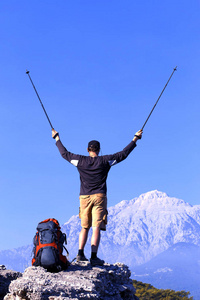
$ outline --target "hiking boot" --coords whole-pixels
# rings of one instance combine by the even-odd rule
[[[91,265],[94,266],[102,266],[104,264],[104,260],[102,260],[97,257],[95,258],[91,258],[90,261]]]
[[[79,262],[85,262],[89,260],[84,256],[86,255],[79,255],[79,253],[76,257],[76,261]]]

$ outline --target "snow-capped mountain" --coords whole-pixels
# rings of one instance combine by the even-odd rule
[[[151,261],[174,246],[182,244],[187,245],[193,245],[200,249],[200,205],[193,206],[179,199],[170,197],[165,193],[155,190],[143,194],[138,197],[131,200],[124,200],[114,206],[109,208],[107,231],[102,233],[100,247],[98,255],[109,263],[121,262],[127,264],[130,268],[133,275],[137,275],[139,266]],[[6,251],[0,251],[0,264],[4,264],[9,268],[22,271],[24,267],[31,263],[31,254],[32,246],[28,246]],[[66,232],[68,241],[67,247],[70,253],[70,261],[76,256],[78,249],[78,241],[79,233],[81,229],[80,220],[78,216],[72,216],[62,227],[62,231]],[[171,265],[163,265],[157,269],[166,271],[170,274],[173,274],[169,270],[173,269]],[[90,257],[90,244],[88,241],[85,251],[86,256]],[[188,265],[184,265],[184,272],[187,272]],[[147,282],[151,283],[149,275]],[[137,266],[137,272],[134,271]]]
[[[200,206],[192,206],[182,200],[168,197],[165,193],[156,190],[143,194],[139,197],[129,201],[125,200],[108,209],[109,210],[107,231],[102,233],[100,248],[99,253],[105,260],[111,263],[118,261],[125,263],[132,267],[146,262],[175,244],[180,242],[191,243],[200,246]],[[78,243],[78,234],[80,230],[80,221],[78,216],[73,216],[68,222],[63,225],[62,229],[67,233],[68,239],[68,246],[72,256],[76,255]],[[90,254],[89,244],[86,250],[86,254]]]

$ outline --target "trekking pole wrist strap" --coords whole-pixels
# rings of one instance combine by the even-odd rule
[[[141,139],[141,136],[139,136],[135,134],[134,136],[138,138],[139,139]]]
[[[58,131],[53,137],[55,139],[58,135],[59,137],[59,135]]]

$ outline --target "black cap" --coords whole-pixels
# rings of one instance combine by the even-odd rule
[[[89,142],[88,145],[88,150],[91,151],[99,151],[100,149],[100,143],[98,141],[94,140],[93,140]]]

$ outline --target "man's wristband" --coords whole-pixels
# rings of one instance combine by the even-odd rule
[[[59,137],[59,135],[58,131],[53,137],[55,139],[58,135]]]
[[[141,139],[141,136],[139,136],[135,134],[134,136],[138,138],[139,139]]]

